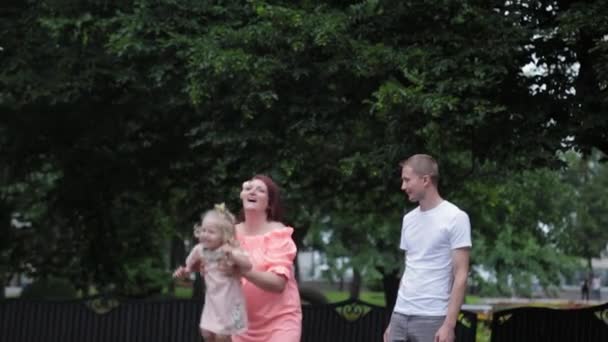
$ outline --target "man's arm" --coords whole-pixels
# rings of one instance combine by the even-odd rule
[[[465,294],[469,267],[470,250],[469,246],[464,248],[457,248],[452,251],[452,259],[454,280],[448,304],[448,308],[445,320],[442,326],[438,331],[435,337],[435,341],[448,341],[450,342],[454,340],[454,331],[460,310],[463,303]]]

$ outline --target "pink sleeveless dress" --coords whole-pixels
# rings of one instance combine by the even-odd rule
[[[271,231],[263,235],[252,236],[237,235],[241,248],[248,253],[254,270],[261,271],[269,271],[286,278],[287,282],[284,291],[280,293],[269,292],[261,289],[243,278],[243,291],[245,298],[249,326],[245,332],[232,337],[232,342],[300,342],[302,314],[298,288],[295,277],[293,264],[297,249],[291,238],[293,228],[285,228]]]
[[[205,266],[205,272],[201,274],[204,278],[206,288],[205,295],[205,301],[200,323],[200,328],[221,335],[231,335],[241,333],[247,330],[247,319],[244,296],[239,278],[232,276],[227,276],[218,270],[218,263],[223,255],[223,251],[212,251],[203,249],[199,243],[191,252],[186,261],[186,266],[189,270],[198,260],[204,260]]]

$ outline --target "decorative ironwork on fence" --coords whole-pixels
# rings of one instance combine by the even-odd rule
[[[533,307],[527,307],[517,308],[494,312],[491,329],[491,342],[532,341],[556,341],[591,342],[608,341],[608,303],[598,306],[576,309],[557,309]]]

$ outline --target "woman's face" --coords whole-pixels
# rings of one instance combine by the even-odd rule
[[[268,207],[268,190],[266,184],[262,181],[258,179],[253,179],[243,183],[243,187],[240,196],[244,210],[266,211]]]

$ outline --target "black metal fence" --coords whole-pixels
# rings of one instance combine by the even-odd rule
[[[532,341],[558,341],[581,342],[601,342],[608,341],[608,302],[602,305],[578,309],[557,309],[530,307],[517,308],[494,312],[491,328],[491,342]]]
[[[185,341],[200,342],[198,326],[202,305],[201,301],[174,299],[144,300],[123,300],[99,297],[85,300],[65,301],[48,301],[17,299],[0,301],[0,342],[124,342]],[[391,315],[385,308],[355,300],[332,304],[303,306],[303,332],[302,341],[319,342],[327,341],[336,342],[342,341],[357,342],[381,341],[383,332]],[[474,342],[477,323],[476,314],[468,312],[461,312],[456,332],[458,342]]]
[[[79,342],[83,341],[102,342],[201,341],[197,327],[202,307],[201,301],[173,299],[145,300],[123,300],[99,297],[85,300],[63,301],[50,301],[15,299],[0,301],[0,341],[5,342]],[[593,307],[566,310],[528,307],[505,310],[494,313],[491,327],[492,333],[491,342],[524,341],[554,341],[591,342],[608,341],[608,303]],[[303,306],[303,332],[302,341],[320,342],[359,341],[380,341],[391,314],[385,308],[355,300],[332,304]],[[460,315],[456,333],[458,342],[475,342],[477,319],[474,313],[462,311]]]
[[[303,306],[302,341],[321,342],[382,341],[382,336],[390,318],[391,312],[382,307],[377,306],[357,300],[350,300],[332,304]],[[456,332],[456,342],[475,342],[477,323],[477,317],[475,313],[462,311],[459,316]]]
[[[142,301],[97,298],[83,301],[56,301],[10,300],[0,302],[0,342],[39,342],[45,341],[54,342],[104,342],[201,341],[197,327],[202,306],[200,302],[189,300],[150,300]]]

